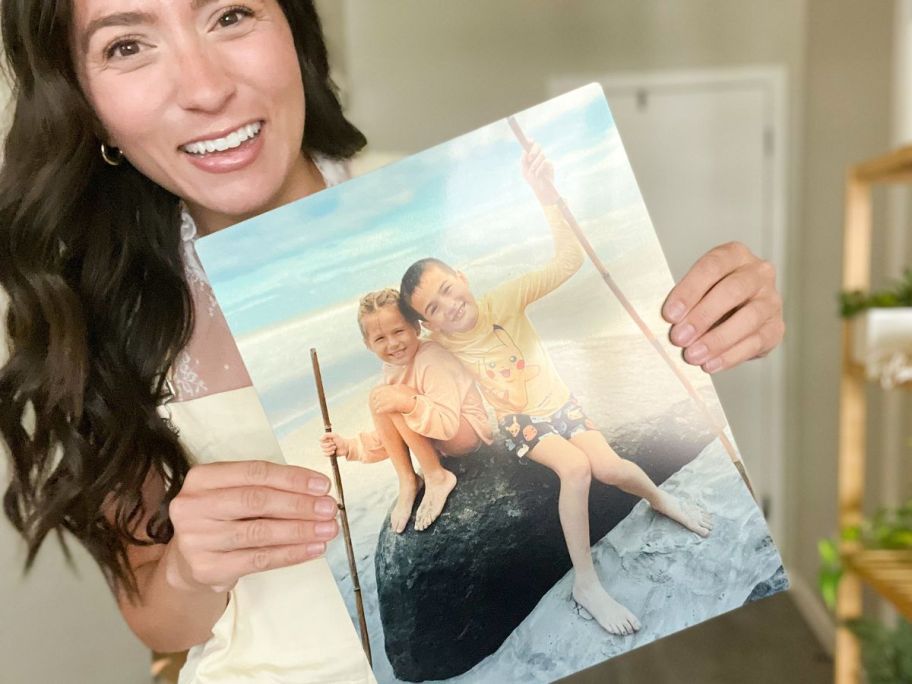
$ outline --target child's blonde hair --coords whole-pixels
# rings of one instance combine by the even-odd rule
[[[375,313],[388,306],[394,306],[401,311],[400,304],[400,292],[396,289],[390,288],[386,288],[381,290],[370,292],[361,297],[357,317],[358,323],[362,336],[366,338],[366,332],[364,328],[363,321],[365,316]]]

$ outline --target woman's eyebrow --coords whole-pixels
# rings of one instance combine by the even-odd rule
[[[114,13],[97,18],[89,23],[82,35],[81,46],[84,53],[88,51],[89,42],[94,33],[103,28],[115,26],[133,26],[143,24],[155,24],[157,20],[156,16],[149,12],[138,10]],[[216,0],[190,0],[191,10],[196,11],[210,4]]]
[[[130,11],[110,14],[91,20],[82,34],[81,45],[84,54],[88,51],[89,44],[92,37],[96,32],[104,28],[115,26],[133,26],[143,24],[154,24],[156,21],[156,16],[148,12],[140,11]]]

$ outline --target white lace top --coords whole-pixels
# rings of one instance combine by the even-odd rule
[[[180,684],[376,684],[356,633],[326,560],[320,559],[299,565],[242,577],[231,592],[227,609],[214,626],[210,640],[191,649],[180,675]],[[172,370],[172,387],[176,399],[161,408],[179,431],[179,438],[196,463],[231,460],[262,459],[285,461],[195,251],[196,226],[185,211],[182,224],[185,263],[196,312],[194,335]],[[328,187],[348,178],[343,164],[320,159],[316,161]]]

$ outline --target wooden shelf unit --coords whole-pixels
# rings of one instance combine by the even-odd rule
[[[874,184],[912,183],[912,146],[907,146],[850,168],[846,185],[843,272],[843,290],[869,290],[870,284],[872,221],[871,189]],[[867,406],[865,393],[867,382],[864,373],[851,357],[851,327],[847,320],[843,325],[843,332],[838,463],[838,500],[840,529],[857,525],[862,521],[865,484]],[[862,585],[868,584],[906,616],[912,620],[912,552],[860,550],[855,543],[844,542],[841,551],[846,571],[839,585],[836,613],[839,623],[862,616]],[[860,650],[856,638],[845,628],[837,625],[835,671],[835,684],[858,684],[861,680]]]
[[[844,555],[845,565],[886,598],[891,601],[908,620],[912,621],[912,551],[870,550],[865,550]]]

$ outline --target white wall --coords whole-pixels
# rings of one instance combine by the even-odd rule
[[[49,539],[39,556],[34,569],[27,578],[23,578],[24,544],[4,516],[0,516],[0,682],[21,682],[83,684],[138,684],[150,682],[150,654],[126,626],[98,569],[81,547],[71,543],[77,572],[68,569],[56,539]],[[6,474],[4,457],[1,473]]]
[[[548,98],[547,84],[551,77],[568,73],[659,70],[778,63],[787,65],[791,76],[799,73],[803,47],[804,0],[776,0],[760,3],[749,0],[688,0],[680,3],[661,0],[515,0],[447,2],[443,0],[390,0],[380,3],[369,0],[323,0],[320,9],[333,7],[326,19],[332,45],[342,48],[340,63],[350,98],[350,113],[376,149],[413,152]]]
[[[840,327],[835,296],[841,285],[844,178],[849,165],[883,153],[890,147],[893,21],[893,2],[856,3],[851,0],[809,0],[803,167],[800,183],[802,208],[793,260],[793,281],[797,287],[792,304],[800,314],[791,330],[792,396],[790,495],[796,503],[794,565],[812,582],[818,563],[815,539],[836,533],[836,470]],[[873,466],[868,490],[876,497],[880,484]],[[880,270],[884,251],[880,242],[873,272]],[[877,419],[876,407],[871,418]]]

